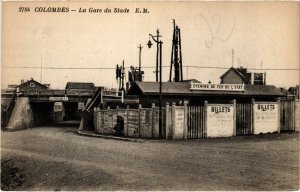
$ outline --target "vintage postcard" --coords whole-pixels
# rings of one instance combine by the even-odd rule
[[[300,126],[299,69],[300,54],[299,45],[299,27],[300,17],[299,2],[287,1],[255,1],[251,2],[203,1],[126,1],[2,1],[1,56],[1,190],[100,191],[104,190],[121,191],[137,191],[192,190],[196,191],[219,190],[299,190],[299,130]]]

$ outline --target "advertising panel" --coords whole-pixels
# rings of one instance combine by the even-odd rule
[[[278,120],[279,116],[278,111],[278,104],[276,103],[255,103],[254,108],[254,134],[266,133],[270,133],[277,132],[278,130]]]
[[[207,110],[207,137],[228,137],[233,136],[234,132],[233,133],[234,123],[234,109],[232,104],[209,104]]]

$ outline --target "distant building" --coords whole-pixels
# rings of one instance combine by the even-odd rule
[[[36,81],[32,78],[26,82],[23,81],[25,80],[22,80],[20,85],[17,86],[17,92],[24,92],[32,90],[35,90],[48,89],[49,87]]]
[[[286,88],[282,87],[279,87],[278,90],[280,90],[283,94],[287,96],[288,94],[289,96],[289,92]]]
[[[66,85],[65,89],[79,89],[94,90],[95,88],[95,87],[94,83],[90,83],[78,82],[68,82]]]
[[[299,101],[300,97],[300,86],[298,85],[294,86],[296,87],[290,87],[288,90],[288,92],[290,95],[294,95],[296,99],[298,99]]]
[[[236,68],[231,67],[220,77],[221,81],[220,83],[223,84],[240,84],[259,85],[265,85],[266,83],[266,74],[264,73],[262,73],[248,72],[247,69],[242,67]]]

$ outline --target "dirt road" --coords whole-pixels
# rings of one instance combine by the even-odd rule
[[[299,189],[299,133],[287,134],[280,134],[214,139],[189,140],[185,141],[153,140],[142,143],[86,137],[75,134],[76,128],[40,127],[17,132],[2,132],[1,141],[1,151],[2,159],[11,159],[18,168],[25,174],[24,183],[14,190],[295,190]]]

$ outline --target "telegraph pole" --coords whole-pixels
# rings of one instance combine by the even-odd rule
[[[147,44],[150,49],[152,45],[150,38],[150,36],[157,45],[156,65],[156,81],[157,83],[159,79],[159,138],[162,138],[162,46],[163,42],[158,38],[162,36],[159,36],[159,31],[157,28],[157,36],[153,36],[152,34],[149,34],[149,40]],[[159,71],[160,75],[158,80],[158,68],[159,66]],[[158,39],[155,39],[156,38]]]
[[[143,46],[142,48],[141,43],[139,47],[138,46],[139,50],[139,71],[141,71],[141,53]]]
[[[174,80],[175,82],[179,82],[183,81],[182,64],[182,60],[181,45],[181,41],[180,28],[175,24],[175,20],[173,19],[174,28],[173,33],[172,47],[171,58],[170,72],[169,79],[170,82],[173,81],[172,78],[172,70],[174,64]]]

